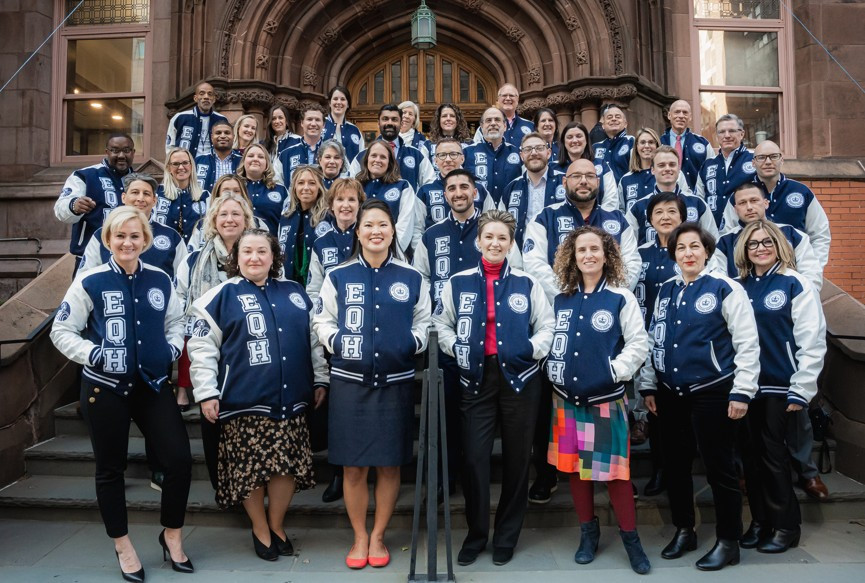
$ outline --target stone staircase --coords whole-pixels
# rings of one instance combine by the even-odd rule
[[[0,492],[0,517],[24,519],[100,522],[93,481],[94,460],[86,428],[78,413],[76,402],[54,410],[55,437],[32,447],[25,452],[26,475]],[[247,527],[247,520],[242,510],[220,511],[214,502],[214,493],[208,480],[201,443],[198,411],[184,413],[193,453],[193,480],[188,506],[187,525],[199,525]],[[830,501],[819,503],[797,490],[805,522],[818,522],[865,517],[865,486],[835,471],[822,477],[832,493]],[[319,484],[315,489],[297,494],[290,509],[288,521],[294,527],[327,528],[349,528],[349,523],[342,503],[323,504],[321,494],[330,476],[325,453],[314,454],[314,467]],[[133,424],[130,435],[126,490],[130,522],[158,524],[160,495],[150,487],[143,437]],[[559,527],[576,526],[577,522],[566,480],[562,478],[551,502],[542,506],[530,505],[525,527]],[[403,468],[403,484],[392,521],[394,528],[411,528],[416,462]],[[666,495],[641,498],[637,500],[637,517],[640,524],[669,524],[670,520]],[[702,522],[714,522],[711,496],[699,460],[695,465],[695,488],[697,503]],[[647,446],[638,446],[632,450],[632,474],[640,491],[647,480],[651,470]],[[500,489],[501,443],[496,439],[493,456],[492,510],[496,508]],[[599,486],[596,496],[596,512],[604,524],[616,524],[604,488]],[[465,501],[459,491],[450,501],[455,528],[464,526]],[[834,459],[834,443],[830,441],[830,450]]]

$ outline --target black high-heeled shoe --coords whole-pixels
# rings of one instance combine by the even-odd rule
[[[187,556],[187,560],[183,562],[177,562],[173,560],[165,540],[165,530],[163,529],[158,538],[158,540],[163,550],[163,561],[169,560],[171,561],[172,569],[177,572],[184,573],[194,573],[194,568]]]
[[[252,535],[255,553],[258,557],[264,560],[271,561],[276,561],[279,555],[278,550],[273,537],[272,538],[270,546],[265,545],[260,541],[258,539],[253,530]]]
[[[145,573],[143,565],[139,570],[135,572],[128,573],[123,571],[122,567],[119,560],[119,554],[116,550],[115,553],[119,563],[121,572],[123,580],[135,583],[143,583],[145,579]]]
[[[272,545],[275,544],[278,554],[282,556],[290,556],[294,554],[293,546],[291,542],[286,535],[286,539],[283,541],[275,532],[271,530]]]

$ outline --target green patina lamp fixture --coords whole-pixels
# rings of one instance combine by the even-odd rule
[[[411,23],[412,33],[412,46],[417,49],[429,49],[435,47],[437,42],[436,37],[436,20],[435,15],[426,5],[425,1],[421,0],[420,6],[416,12],[412,15]]]

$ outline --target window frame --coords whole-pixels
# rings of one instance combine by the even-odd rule
[[[150,158],[151,151],[150,136],[151,127],[152,73],[152,36],[153,4],[151,0],[149,23],[143,24],[89,25],[63,26],[58,32],[52,48],[53,68],[50,143],[50,159],[52,164],[69,165],[74,164],[89,165],[98,163],[104,158],[104,154],[94,155],[72,155],[66,153],[68,110],[67,104],[73,101],[82,101],[90,99],[143,99],[143,125],[140,149],[136,146],[136,159],[139,163]],[[144,37],[145,48],[144,63],[144,77],[141,91],[70,94],[66,92],[67,84],[68,46],[70,41],[111,39]],[[65,16],[65,0],[55,0],[55,26],[59,26]]]
[[[689,0],[688,5],[691,35],[690,40],[692,59],[692,106],[693,123],[696,133],[701,133],[702,123],[701,93],[706,92],[743,94],[750,93],[778,94],[779,102],[778,107],[780,139],[780,146],[787,158],[795,158],[797,139],[796,133],[795,86],[795,59],[793,41],[792,20],[789,13],[781,7],[781,19],[713,18],[696,18],[696,8],[694,0]],[[707,30],[728,32],[772,32],[777,34],[778,44],[778,68],[779,82],[778,86],[703,85],[701,81],[701,69],[699,37],[701,31]],[[715,147],[717,139],[714,133],[709,140]],[[752,148],[757,144],[748,144]]]

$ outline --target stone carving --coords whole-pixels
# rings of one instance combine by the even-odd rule
[[[321,32],[317,39],[318,43],[323,47],[327,47],[338,39],[339,33],[338,29],[332,27],[328,27]]]
[[[540,67],[535,66],[537,67],[533,67],[527,71],[527,79],[529,85],[537,85],[541,83],[541,71]]]
[[[235,0],[224,28],[221,54],[220,59],[220,73],[222,77],[229,77],[232,44],[236,28],[248,0]]]
[[[624,73],[624,43],[622,38],[621,29],[612,0],[601,0],[601,4],[604,16],[610,35],[613,47],[614,69],[615,74],[619,75]]]
[[[576,65],[583,65],[588,64],[588,51],[585,49],[580,49],[576,55]]]
[[[525,36],[525,32],[519,27],[515,25],[507,28],[506,35],[513,43],[517,43]]]
[[[586,101],[596,102],[605,99],[609,99],[626,102],[637,96],[638,92],[636,86],[632,84],[626,84],[619,86],[612,86],[602,87],[592,86],[575,89],[569,93],[558,92],[546,97],[533,97],[526,100],[518,106],[518,113],[524,117],[531,116],[539,107],[548,107],[556,109],[566,106],[577,106]]]
[[[369,14],[378,10],[382,4],[383,0],[366,0],[358,5],[358,10],[360,15],[364,15]]]
[[[258,89],[251,89],[249,90],[231,90],[226,93],[224,101],[228,103],[240,103],[243,107],[262,106],[270,106],[274,101],[274,96],[270,91]]]
[[[314,69],[310,67],[303,67],[302,83],[304,86],[315,87],[318,83],[318,75]]]
[[[277,20],[272,19],[268,19],[265,23],[263,27],[263,31],[268,34],[273,35],[275,34],[278,28],[279,24]]]
[[[536,110],[541,107],[544,107],[546,103],[546,99],[534,97],[527,100],[519,107],[520,113],[532,111]]]
[[[571,16],[566,19],[565,24],[569,31],[574,31],[581,28],[581,24],[576,16]]]
[[[287,96],[289,97],[282,96],[275,98],[275,102],[285,106],[291,110],[299,108],[299,101],[295,97]]]
[[[256,67],[262,69],[267,69],[269,64],[269,54],[261,52],[256,55]]]
[[[478,13],[482,11],[486,2],[485,0],[463,0],[463,5],[466,10],[473,13]]]

